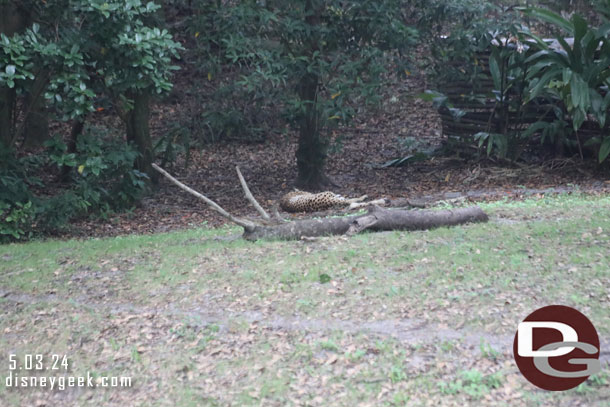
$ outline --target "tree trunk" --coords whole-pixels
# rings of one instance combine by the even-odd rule
[[[44,72],[40,72],[37,76],[26,98],[26,105],[25,109],[28,116],[24,118],[25,122],[24,129],[25,146],[30,147],[37,147],[42,145],[49,137],[49,128],[48,113],[46,107],[45,98],[42,96],[47,85],[47,76]]]
[[[311,190],[317,190],[329,184],[329,180],[324,173],[324,166],[326,157],[327,143],[321,138],[319,126],[319,113],[317,104],[318,78],[315,74],[307,74],[300,80],[299,87],[299,95],[301,102],[305,104],[304,111],[300,120],[299,139],[298,148],[296,152],[298,175],[296,184],[300,187]]]
[[[80,135],[81,135],[84,128],[85,120],[83,117],[82,119],[78,119],[73,122],[71,130],[70,137],[67,144],[67,154],[75,154],[77,150],[77,142]],[[59,178],[60,182],[67,182],[69,179],[69,175],[72,167],[66,165],[62,165]]]
[[[332,184],[323,171],[327,153],[327,142],[320,136],[320,115],[318,103],[319,78],[317,74],[308,72],[303,75],[298,84],[298,96],[304,107],[299,119],[300,130],[298,148],[296,154],[298,174],[296,184],[300,187],[311,190],[317,190]],[[305,7],[305,22],[312,27],[311,33],[316,32],[315,26],[320,24],[319,5],[315,5],[312,0],[307,0]],[[318,47],[318,40],[313,35],[307,44],[309,57],[312,58]]]
[[[13,121],[13,116],[15,105],[15,89],[11,89],[6,87],[0,87],[0,143],[1,143],[8,147],[12,145],[14,124]]]
[[[11,145],[14,139],[14,120],[16,103],[16,94],[15,89],[0,86],[0,141],[7,146]],[[10,36],[24,28],[26,24],[26,20],[24,16],[17,7],[15,2],[9,1],[0,1],[0,33]]]
[[[367,214],[347,217],[301,220],[273,226],[257,226],[251,230],[245,229],[243,237],[248,240],[269,239],[294,240],[304,237],[312,237],[332,235],[352,235],[368,229],[373,231],[404,230],[425,230],[445,226],[453,226],[473,222],[487,222],[488,216],[478,207],[461,208],[453,210],[441,210],[437,211],[425,210],[415,210],[385,209],[374,205]]]
[[[133,100],[133,108],[126,115],[127,140],[135,145],[140,155],[137,160],[136,164],[136,168],[140,171],[148,175],[152,182],[156,183],[158,178],[156,172],[152,169],[153,158],[153,152],[152,141],[150,136],[149,125],[150,110],[149,106],[150,100],[150,95],[148,91],[144,90],[133,94],[129,97]]]

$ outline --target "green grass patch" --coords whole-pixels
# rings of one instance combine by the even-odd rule
[[[609,392],[608,376],[603,372],[573,391],[557,394],[535,392],[514,370],[509,349],[500,349],[484,340],[471,346],[452,336],[430,345],[424,335],[414,338],[402,336],[394,324],[400,321],[421,321],[421,325],[506,336],[514,334],[517,323],[535,309],[552,303],[574,306],[590,318],[603,338],[610,334],[610,198],[568,195],[514,202],[481,203],[491,222],[425,231],[366,233],[349,238],[331,237],[308,242],[261,241],[253,243],[230,237],[240,234],[239,228],[197,229],[154,235],[67,241],[50,240],[0,246],[0,348],[18,352],[68,353],[78,372],[89,370],[102,374],[132,374],[137,380],[131,395],[146,400],[143,405],[359,405],[423,405],[426,399],[438,405],[463,405],[483,400],[492,405],[504,405],[518,399],[529,405],[569,405],[575,400],[588,405],[599,405]],[[0,385],[0,405],[29,405],[42,397],[40,392],[17,393]],[[76,397],[75,405],[91,404],[90,395],[101,405],[111,397],[106,391],[96,391]]]

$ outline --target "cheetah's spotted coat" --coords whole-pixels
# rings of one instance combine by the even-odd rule
[[[312,193],[304,191],[296,190],[285,194],[280,201],[280,207],[287,212],[314,212],[329,209],[338,206],[346,206],[355,202],[360,202],[366,199],[366,196],[358,198],[349,199],[329,191],[318,193]]]

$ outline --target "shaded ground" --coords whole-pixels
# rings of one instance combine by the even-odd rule
[[[385,101],[379,110],[363,109],[351,128],[338,130],[332,136],[333,142],[327,168],[329,176],[338,186],[333,190],[346,196],[395,197],[419,198],[426,196],[434,200],[463,196],[470,200],[482,200],[512,197],[519,199],[529,189],[544,190],[548,188],[579,189],[596,193],[610,189],[610,174],[577,159],[556,159],[530,165],[493,162],[489,160],[467,161],[454,157],[440,157],[398,168],[375,168],[382,164],[409,154],[409,149],[426,150],[437,148],[443,141],[439,118],[434,108],[428,103],[410,96],[424,90],[426,86],[422,77],[410,77],[401,87],[385,90]],[[234,168],[239,165],[253,193],[263,205],[269,208],[285,193],[291,190],[296,176],[296,134],[287,135],[270,134],[264,144],[252,144],[234,143],[209,145],[202,150],[193,150],[190,166],[184,170],[181,159],[172,171],[182,181],[211,198],[232,213],[256,216],[244,198]],[[72,231],[67,235],[98,236],[165,231],[200,225],[205,222],[214,225],[225,222],[195,199],[162,180],[156,193],[143,201],[141,206],[129,213],[112,216],[109,222],[104,220],[76,222]],[[166,123],[176,119],[176,112],[193,112],[196,100],[183,93],[182,98],[155,107],[151,129],[157,136],[167,130]],[[180,83],[186,76],[178,78],[178,87],[187,87],[188,83]],[[404,140],[411,138],[411,146],[406,149]],[[533,191],[541,194],[550,191]]]

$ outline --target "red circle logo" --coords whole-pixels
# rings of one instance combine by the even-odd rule
[[[561,391],[573,388],[584,382],[591,375],[601,371],[601,366],[599,361],[600,349],[600,344],[598,335],[593,325],[587,317],[578,311],[570,307],[559,305],[551,305],[537,310],[530,314],[519,325],[513,344],[513,352],[515,360],[520,371],[529,382],[543,389],[553,391]]]

